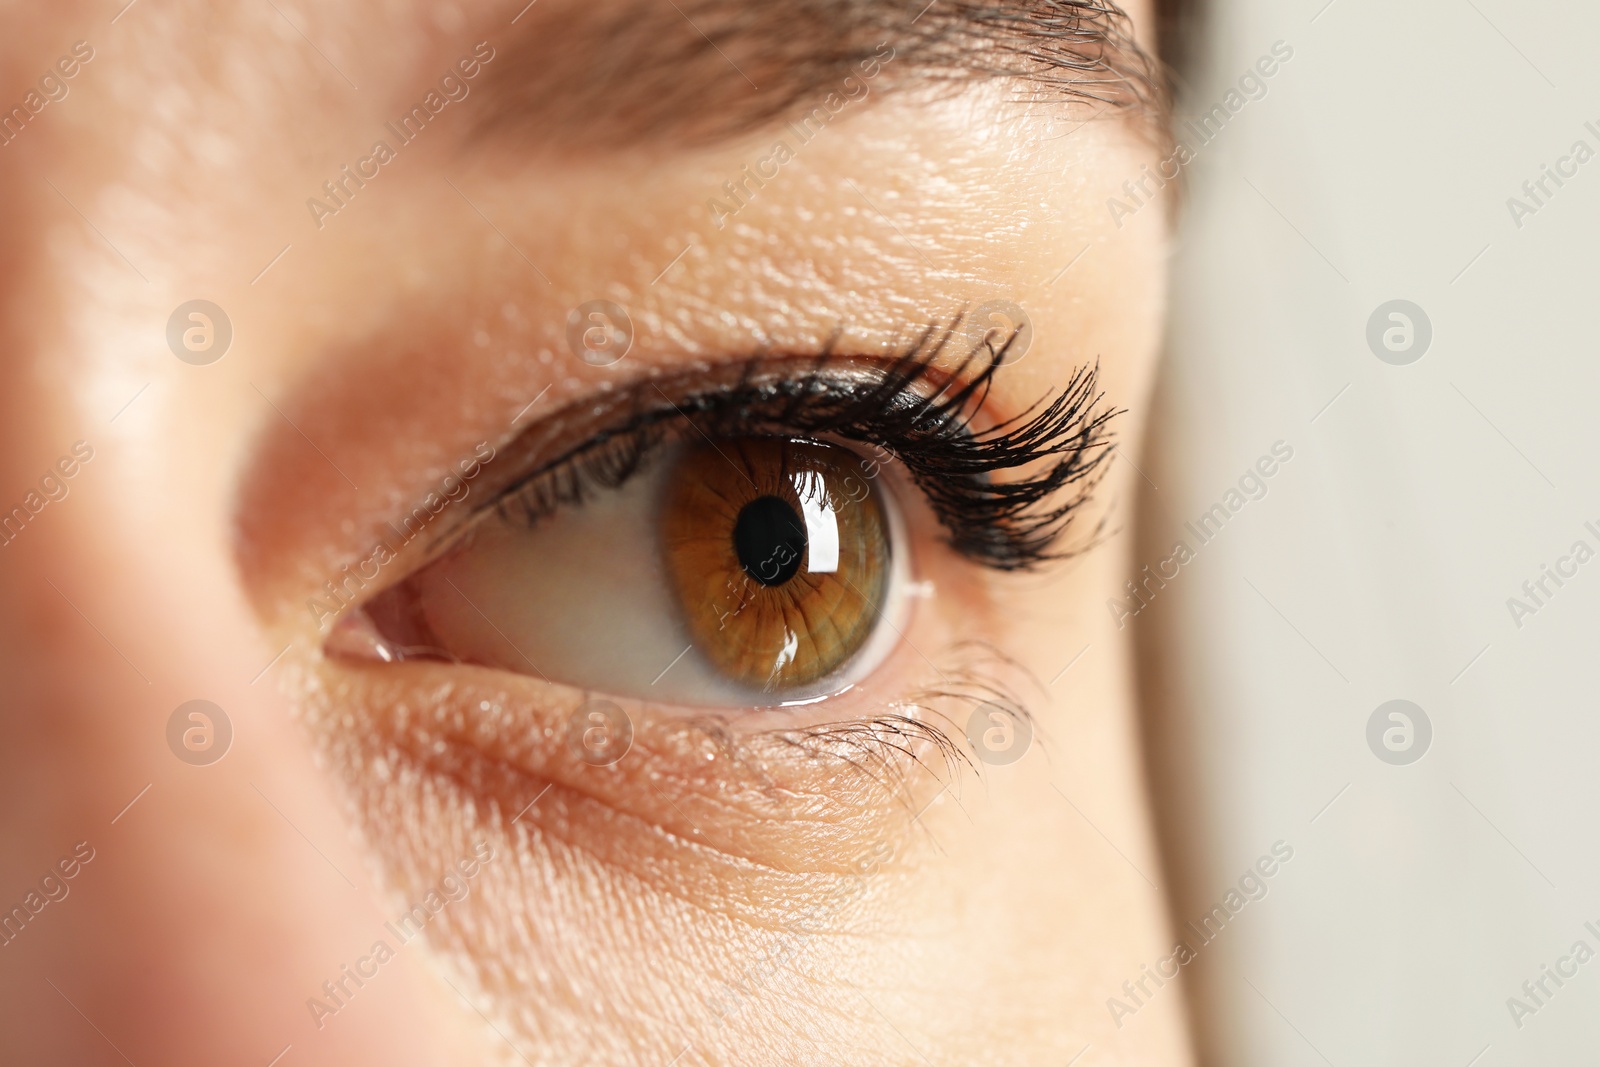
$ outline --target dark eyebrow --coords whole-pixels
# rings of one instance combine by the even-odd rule
[[[1022,97],[1078,101],[1099,109],[1159,113],[1164,102],[1160,66],[1136,42],[1128,16],[1110,0],[745,0],[543,0],[525,12],[488,75],[479,133],[570,151],[685,147],[709,143],[758,129],[885,89],[958,87],[977,79],[1010,78]]]

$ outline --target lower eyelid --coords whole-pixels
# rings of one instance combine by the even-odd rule
[[[578,758],[568,731],[570,714],[584,703],[582,695],[524,678],[508,684],[506,676],[480,669],[404,663],[384,677],[377,669],[328,665],[332,675],[316,681],[308,704],[338,764],[368,769],[356,778],[359,788],[377,788],[370,771],[412,793],[428,778],[451,783],[483,807],[477,818],[508,823],[548,785],[553,792],[521,821],[630,868],[648,859],[627,827],[664,829],[693,854],[684,862],[749,864],[789,873],[838,871],[863,842],[897,836],[906,810],[956,773],[960,709],[948,699],[945,717],[912,708],[886,712],[881,693],[862,691],[836,701],[809,722],[767,711],[746,716],[685,718],[627,701],[633,742],[615,765],[591,765]],[[443,679],[444,669],[467,675]],[[337,710],[328,701],[340,693]]]

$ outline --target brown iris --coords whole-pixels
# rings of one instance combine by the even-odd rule
[[[876,627],[890,575],[890,555],[885,512],[873,481],[863,475],[858,457],[842,447],[776,438],[742,438],[703,443],[687,448],[669,478],[664,504],[663,539],[667,572],[695,645],[717,670],[734,682],[770,693],[805,686],[833,674],[860,650]]]

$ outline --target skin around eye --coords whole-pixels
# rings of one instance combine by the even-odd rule
[[[900,518],[888,491],[850,448],[815,441],[755,436],[665,446],[618,486],[597,486],[573,470],[575,500],[539,514],[519,508],[516,493],[479,520],[445,554],[369,602],[331,644],[335,650],[388,660],[441,658],[531,674],[614,695],[700,706],[769,706],[815,699],[857,683],[891,652],[905,612],[910,555]]]

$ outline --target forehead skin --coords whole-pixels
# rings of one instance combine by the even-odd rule
[[[998,297],[1031,310],[1036,355],[1007,370],[994,402],[1018,411],[1098,357],[1108,392],[1126,405],[1143,396],[1160,319],[1164,217],[1158,201],[1116,228],[1104,206],[1151,156],[1139,124],[1049,100],[1020,103],[1013,83],[871,90],[718,227],[708,203],[787,135],[778,127],[690,145],[562,143],[529,128],[478,129],[495,63],[333,213],[316,219],[306,203],[360,159],[479,41],[510,41],[516,6],[482,3],[219,4],[140,0],[126,9],[83,3],[1,5],[0,104],[10,107],[81,40],[94,54],[1,153],[0,506],[9,507],[78,439],[96,449],[68,496],[0,558],[0,672],[10,683],[9,742],[1,764],[7,844],[0,899],[7,906],[77,840],[98,851],[65,903],[0,957],[0,1029],[29,1062],[113,1062],[108,1040],[139,1062],[268,1061],[288,1044],[300,1063],[479,1063],[506,1050],[410,948],[325,1030],[309,1027],[303,999],[365,952],[392,913],[276,686],[299,652],[264,674],[278,650],[307,638],[306,590],[371,543],[371,531],[480,440],[499,435],[536,395],[536,415],[647,370],[759,351],[892,351],[912,329]],[[888,967],[861,945],[839,955],[870,981],[954,995],[1045,1055],[1119,1040],[1127,1063],[1182,1063],[1176,996],[1126,1036],[1108,1030],[1099,978],[1161,956],[1159,905],[1064,807],[999,859],[957,832],[940,879],[878,905],[903,929],[914,910],[934,926]],[[1062,710],[1054,730],[1071,739],[1078,794],[1103,798],[1109,832],[1146,865],[1124,664],[1115,653],[1074,673],[1087,713]],[[1065,602],[1098,604],[1121,559],[1107,552],[1031,601],[1005,646],[1049,675],[1064,643]],[[172,707],[199,696],[226,706],[236,729],[236,750],[209,769],[173,761],[161,732]],[[590,367],[567,354],[567,309],[599,296],[629,307],[636,345],[618,369]],[[224,307],[234,328],[228,356],[203,369],[175,361],[165,339],[172,308],[198,297]],[[425,857],[460,846],[421,815],[383,844],[388,881],[431,881]],[[884,1009],[943,1041],[940,1063],[1012,1062],[1009,1053],[886,1000]],[[514,886],[480,893],[483,942],[529,918]],[[829,1052],[904,1057],[852,1032],[842,1016]],[[620,923],[579,887],[564,904],[599,930]],[[646,898],[637,929],[669,932],[674,916]],[[1049,995],[1000,998],[1001,971]],[[991,932],[987,943],[950,948],[974,923]],[[1063,875],[1052,841],[1083,850]],[[1057,928],[988,908],[999,898]],[[1093,988],[1056,989],[1081,969]],[[578,1043],[549,1062],[581,1062]],[[499,992],[528,996],[513,974]]]

